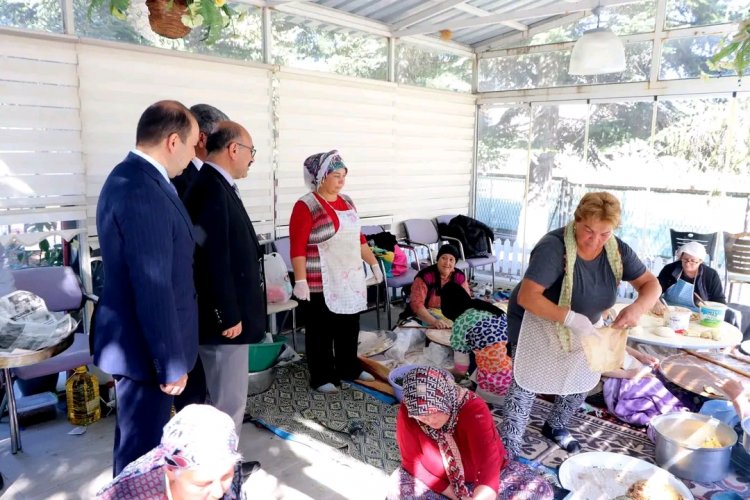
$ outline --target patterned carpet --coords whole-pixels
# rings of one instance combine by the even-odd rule
[[[396,417],[398,406],[384,403],[346,383],[338,394],[324,394],[313,391],[309,386],[309,375],[305,364],[295,363],[278,368],[277,378],[269,390],[259,395],[249,397],[246,412],[251,415],[257,423],[285,437],[298,440],[318,449],[332,448],[339,452],[339,458],[344,461],[351,458],[361,461],[390,473],[400,465],[400,454],[395,438]]]
[[[654,464],[654,446],[643,431],[588,414],[579,411],[572,419],[570,427],[574,435],[581,443],[583,452],[590,451],[605,451],[621,453],[641,459]],[[534,404],[526,440],[522,451],[525,458],[556,470],[569,455],[552,443],[541,436],[541,429],[552,404],[538,398]],[[685,480],[685,484],[689,487],[696,499],[709,499],[718,492],[727,491],[737,492],[742,498],[750,498],[750,478],[746,475],[739,477],[733,463],[733,469],[724,481],[716,483],[701,483]],[[493,408],[493,414],[499,425],[501,416],[499,408]]]

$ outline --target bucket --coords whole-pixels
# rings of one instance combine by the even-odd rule
[[[624,361],[626,344],[628,335],[627,330],[620,330],[607,327],[597,329],[598,336],[589,335],[581,338],[581,342],[587,362],[591,371],[598,372],[603,372],[616,370],[621,368]]]
[[[691,310],[684,307],[674,306],[670,306],[665,316],[665,325],[675,331],[684,331],[688,329],[691,315]]]
[[[700,306],[700,324],[704,326],[713,327],[719,326],[724,319],[727,308],[725,304],[714,302],[703,302]]]
[[[402,400],[403,392],[403,377],[411,370],[419,367],[420,365],[409,364],[407,365],[403,365],[396,368],[391,371],[388,376],[388,380],[390,384],[394,390],[394,395],[396,399],[400,402]]]

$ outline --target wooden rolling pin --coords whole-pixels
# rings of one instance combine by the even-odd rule
[[[748,370],[744,370],[725,362],[716,359],[715,357],[704,354],[700,352],[686,349],[686,353],[687,352],[692,355],[699,358],[713,363],[724,368],[744,376],[750,378],[750,363],[748,366]]]

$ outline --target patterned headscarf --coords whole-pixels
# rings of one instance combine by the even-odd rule
[[[316,191],[327,175],[342,168],[348,170],[337,150],[333,150],[326,153],[320,153],[309,156],[304,162],[303,167],[304,179],[306,184],[311,191]]]
[[[226,414],[209,405],[192,404],[185,407],[165,425],[161,441],[159,445],[127,466],[112,482],[97,493],[97,498],[104,499],[135,498],[135,493],[144,494],[149,498],[160,498],[160,494],[164,487],[164,467],[168,466],[178,469],[187,469],[223,467],[235,462],[235,479],[223,499],[238,499],[242,476],[238,473],[241,456],[238,450],[238,438],[233,420]]]
[[[477,397],[474,393],[456,385],[452,376],[444,370],[431,367],[419,367],[410,371],[404,376],[402,401],[411,417],[423,416],[438,412],[449,414],[449,419],[442,428],[436,429],[419,422],[420,428],[430,437],[437,442],[450,483],[459,499],[470,498],[471,494],[465,482],[464,472],[460,452],[453,436],[458,420],[458,415],[463,405]]]

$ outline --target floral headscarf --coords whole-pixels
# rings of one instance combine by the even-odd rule
[[[164,427],[160,444],[152,450],[131,463],[108,485],[97,494],[97,498],[106,499],[133,498],[137,496],[134,492],[145,495],[149,498],[160,498],[165,483],[164,476],[164,466],[180,469],[211,468],[235,462],[235,480],[223,498],[228,500],[238,498],[241,485],[240,462],[242,457],[238,451],[238,438],[233,420],[226,414],[209,405],[192,404],[187,406],[173,417]]]
[[[337,150],[333,150],[326,153],[320,153],[309,156],[304,162],[303,169],[305,183],[311,191],[316,191],[327,175],[342,168],[348,170]]]
[[[449,419],[442,428],[436,429],[419,422],[420,428],[430,437],[437,442],[450,483],[459,499],[470,498],[471,494],[465,482],[464,473],[460,452],[453,436],[458,420],[458,415],[463,405],[477,397],[474,393],[456,385],[452,376],[444,370],[431,367],[419,367],[410,371],[404,376],[402,401],[411,417],[423,416],[438,412],[449,414]]]

